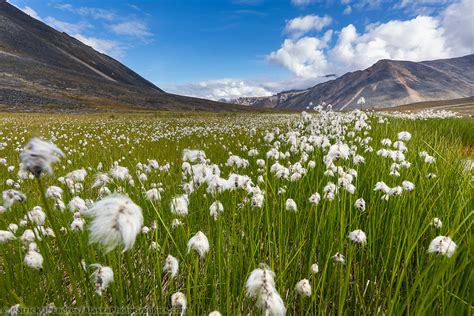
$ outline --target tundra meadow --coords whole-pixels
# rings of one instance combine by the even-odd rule
[[[44,313],[86,313],[92,306],[105,315],[129,306],[137,314],[154,313],[192,315],[335,315],[352,314],[375,315],[471,315],[473,311],[473,165],[474,125],[472,120],[459,118],[453,112],[380,113],[356,111],[340,113],[318,107],[299,114],[218,114],[162,115],[141,114],[107,115],[46,115],[4,114],[0,115],[0,190],[3,194],[0,214],[0,302],[3,312],[12,314],[33,313],[29,308],[36,307]]]

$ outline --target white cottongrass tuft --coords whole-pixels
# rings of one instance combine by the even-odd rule
[[[68,204],[68,207],[70,211],[74,213],[75,212],[77,211],[82,212],[87,210],[87,206],[85,200],[77,196],[73,198],[72,198]]]
[[[356,243],[358,243],[364,245],[367,243],[367,239],[366,235],[362,230],[358,229],[349,233],[349,239]]]
[[[110,284],[114,281],[114,274],[113,270],[109,267],[100,265],[101,264],[91,264],[91,267],[96,268],[96,269],[92,274],[91,276],[94,282],[96,290],[97,295],[102,295],[102,292],[107,289]]]
[[[188,241],[187,248],[187,252],[189,253],[191,249],[195,250],[199,255],[202,259],[209,250],[209,242],[207,237],[200,231],[199,231]]]
[[[310,196],[309,201],[310,203],[315,205],[319,204],[319,203],[321,199],[321,197],[319,193],[315,193]]]
[[[130,200],[129,198],[118,194],[114,194],[103,199],[95,203],[91,208],[83,213],[94,218],[89,228],[90,234],[90,239],[91,243],[99,243],[104,246],[107,253],[120,244],[122,244],[124,252],[132,247],[135,241],[137,235],[140,231],[143,224],[143,217],[141,208]]]
[[[287,199],[286,202],[286,210],[288,211],[292,211],[297,212],[297,206],[296,202],[292,199]]]
[[[181,316],[184,315],[187,308],[187,300],[185,294],[181,292],[175,292],[171,297],[171,303],[172,307],[178,309],[178,308],[181,309],[181,313],[180,314]]]
[[[221,316],[221,313],[218,311],[214,311],[208,314],[210,315],[207,316]]]
[[[415,185],[411,182],[406,180],[402,182],[402,186],[404,190],[409,191],[413,191],[415,189]]]
[[[51,164],[57,162],[59,159],[59,157],[64,157],[64,154],[58,147],[51,143],[41,140],[38,138],[32,138],[22,151],[21,150],[20,157],[23,168],[28,171],[32,173],[35,177],[39,177],[45,171],[51,174],[52,172]]]
[[[448,257],[451,257],[454,253],[457,247],[457,245],[452,241],[450,237],[442,236],[437,236],[436,238],[432,240],[430,244],[428,249],[428,253],[434,253],[444,255]]]
[[[433,227],[438,229],[441,228],[442,228],[442,221],[438,218],[433,218],[432,222],[431,223]]]
[[[0,244],[5,243],[12,240],[17,239],[11,231],[0,230]]]
[[[163,267],[163,272],[170,275],[173,278],[175,278],[178,272],[179,268],[179,263],[178,259],[172,256],[173,255],[168,255],[165,261],[165,263]]]
[[[35,206],[30,212],[29,211],[25,217],[25,220],[28,220],[36,225],[40,225],[40,226],[44,224],[46,218],[46,214],[43,212],[41,207],[39,206]]]
[[[409,141],[411,139],[411,135],[410,133],[406,131],[403,131],[399,133],[398,132],[397,136],[400,141]]]
[[[311,286],[308,280],[306,279],[302,279],[296,284],[295,289],[298,294],[302,296],[305,296],[310,297],[312,293]]]
[[[174,214],[181,216],[186,216],[188,213],[188,209],[189,199],[187,195],[181,195],[173,198],[170,204],[171,213]]]
[[[39,270],[42,269],[43,262],[43,258],[41,254],[38,252],[34,250],[30,250],[25,256],[24,261],[27,266],[33,269]]]
[[[364,212],[366,209],[366,203],[364,199],[362,198],[360,198],[356,200],[354,204],[355,208],[361,211],[362,212]]]
[[[286,309],[283,301],[276,289],[274,280],[275,274],[269,268],[264,266],[264,267],[253,270],[247,280],[246,285],[247,295],[251,298],[257,299],[257,306],[263,310],[264,315],[286,315]]]
[[[212,203],[209,210],[210,210],[210,215],[215,219],[213,220],[217,220],[218,213],[223,212],[224,210],[222,203],[218,201],[214,201],[216,202]]]
[[[334,262],[339,263],[340,263],[344,264],[345,262],[345,257],[341,254],[338,252],[333,256],[330,258],[332,258]]]
[[[63,189],[57,186],[51,186],[47,188],[45,195],[48,199],[49,198],[57,200],[61,200],[62,199]]]
[[[4,202],[4,206],[7,210],[8,209],[17,202],[22,202],[26,201],[26,196],[22,193],[18,191],[11,189],[9,190],[3,191],[2,196]]]
[[[315,264],[312,264],[310,269],[312,274],[317,274],[319,271],[319,267],[317,263],[313,263]]]
[[[161,199],[161,195],[157,188],[153,188],[149,190],[145,193],[147,199],[151,201],[160,201]]]

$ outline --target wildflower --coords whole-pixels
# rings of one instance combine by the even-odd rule
[[[10,231],[0,230],[0,244],[8,242],[8,241],[16,239],[16,238],[12,232]]]
[[[110,176],[111,174],[112,178],[119,180],[125,180],[128,178],[129,174],[129,170],[125,167],[124,167],[117,165],[118,166],[114,166],[110,171]]]
[[[75,183],[78,182],[84,182],[85,178],[87,175],[87,171],[83,168],[72,171],[66,175],[67,180],[68,179]]]
[[[187,252],[189,253],[191,249],[193,249],[198,252],[198,253],[201,258],[205,256],[205,255],[209,250],[209,242],[206,236],[200,231],[199,231],[188,241],[187,248]]]
[[[413,191],[415,189],[415,185],[411,182],[406,180],[402,182],[402,186],[404,190],[409,191]]]
[[[78,231],[82,231],[83,229],[84,223],[85,225],[85,220],[80,217],[80,212],[76,212],[74,215],[74,219],[70,226],[72,230]]]
[[[438,218],[434,218],[431,223],[432,223],[432,225],[433,227],[438,229],[441,228],[442,228],[442,221]]]
[[[338,252],[333,256],[330,258],[332,258],[334,262],[339,263],[340,263],[344,264],[345,262],[345,257],[341,254]]]
[[[198,162],[205,162],[206,158],[206,156],[205,152],[200,150],[196,150],[184,149],[183,151],[182,160],[185,162],[195,163]]]
[[[186,216],[188,213],[188,209],[189,199],[187,195],[179,195],[181,196],[174,197],[171,202],[170,205],[171,213],[174,214],[182,216]]]
[[[14,204],[17,202],[23,202],[26,200],[26,196],[22,193],[18,191],[10,189],[10,190],[3,191],[2,195],[4,203],[4,208],[8,209]]]
[[[173,229],[177,227],[182,225],[183,223],[178,219],[174,219],[172,222],[172,227]]]
[[[38,270],[42,269],[43,259],[42,255],[38,252],[34,250],[30,250],[25,256],[24,261],[27,266],[34,269]]]
[[[8,230],[11,231],[13,233],[15,233],[18,229],[18,225],[13,223],[11,223],[10,225],[9,223]]]
[[[436,161],[435,157],[428,155],[427,154],[424,160],[425,163],[427,163],[431,164],[435,162]]]
[[[101,264],[91,264],[90,266],[97,269],[92,273],[92,275],[91,276],[94,282],[96,290],[97,295],[102,295],[102,292],[107,289],[110,284],[114,281],[114,274],[113,270],[109,267],[100,265]]]
[[[355,208],[361,211],[362,212],[364,212],[366,209],[366,203],[364,199],[362,198],[360,198],[356,200],[354,204]]]
[[[210,315],[207,316],[221,316],[221,313],[218,311],[214,311],[208,314]]]
[[[390,139],[386,138],[381,140],[381,144],[384,146],[391,146],[392,142]]]
[[[42,210],[43,209],[39,206],[35,206],[32,210],[33,211],[28,212],[25,219],[28,219],[36,225],[43,225],[45,221],[46,215]]]
[[[358,229],[351,232],[350,231],[349,238],[349,239],[356,243],[361,243],[359,244],[365,245],[367,241],[367,239],[366,235],[363,231]]]
[[[410,133],[406,131],[403,131],[399,133],[398,132],[397,136],[399,140],[404,141],[409,141],[411,139],[411,135]]]
[[[259,193],[252,195],[252,206],[258,208],[262,208],[263,204],[265,200],[265,198],[263,194]]]
[[[151,201],[160,201],[161,199],[161,195],[157,188],[153,188],[146,192],[146,198]]]
[[[173,308],[180,308],[181,310],[180,316],[184,315],[187,308],[187,300],[185,294],[184,294],[181,292],[175,292],[171,297],[171,304]]]
[[[317,263],[313,263],[315,264],[312,264],[310,269],[312,274],[317,274],[319,271],[319,267]]]
[[[217,216],[219,212],[223,212],[224,210],[222,203],[218,201],[215,201],[210,207],[210,215],[214,217],[214,220],[217,220]]]
[[[319,204],[319,203],[321,199],[321,197],[319,193],[315,193],[310,196],[309,201],[311,204],[315,204],[315,205]]]
[[[302,296],[305,296],[310,297],[312,292],[310,283],[309,282],[307,279],[302,279],[296,284],[295,288],[298,294]]]
[[[81,198],[77,196],[76,196],[68,203],[68,207],[71,212],[81,211],[80,212],[87,210],[86,202]]]
[[[20,154],[20,158],[23,165],[23,168],[32,173],[35,177],[39,177],[44,171],[46,171],[51,174],[52,173],[51,164],[58,161],[60,157],[64,157],[64,153],[56,146],[50,143],[44,141],[37,138],[32,138]]]
[[[168,255],[165,261],[163,268],[164,273],[171,275],[172,278],[176,277],[177,274],[179,269],[179,263],[178,259],[170,255]]]
[[[428,249],[428,253],[433,253],[445,255],[450,258],[454,253],[457,247],[457,245],[452,241],[450,237],[442,236],[437,236],[436,238],[432,240],[430,244]]]
[[[251,298],[257,298],[257,306],[262,309],[265,315],[286,315],[286,310],[284,303],[276,289],[274,279],[275,273],[266,267],[258,268],[252,271],[246,283],[247,295]]]
[[[57,200],[61,200],[62,198],[63,191],[62,188],[55,186],[51,186],[47,188],[45,195],[48,198],[56,199]]]
[[[104,187],[108,182],[109,184],[110,180],[109,176],[105,173],[97,173],[95,176],[95,181],[92,186],[93,188],[98,187]]]
[[[292,199],[287,199],[286,204],[286,210],[288,211],[292,211],[296,212],[297,211],[297,207],[296,202]]]
[[[123,253],[134,245],[135,239],[143,224],[143,217],[141,208],[135,204],[127,197],[117,194],[107,197],[95,203],[91,208],[84,212],[84,214],[95,217],[94,218],[90,227],[89,226],[91,243],[101,243],[104,247],[107,253],[121,243],[124,246]]]
[[[33,242],[35,239],[35,235],[33,231],[29,229],[25,230],[20,238],[23,243],[26,244]]]

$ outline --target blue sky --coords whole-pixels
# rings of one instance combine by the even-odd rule
[[[59,30],[64,31],[91,46],[114,57],[160,87],[171,92],[216,99],[243,96],[269,95],[282,90],[308,87],[325,80],[324,75],[334,73],[338,75],[369,66],[381,58],[404,59],[415,61],[464,55],[473,52],[474,0],[453,1],[443,0],[262,0],[212,0],[86,1],[8,0],[19,8]]]

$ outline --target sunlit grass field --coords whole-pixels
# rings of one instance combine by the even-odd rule
[[[0,114],[0,157],[6,160],[0,166],[0,191],[14,189],[26,194],[26,201],[15,204],[0,215],[0,230],[8,231],[11,223],[19,225],[14,234],[16,239],[0,243],[0,306],[7,312],[12,306],[45,308],[122,307],[153,307],[165,314],[182,312],[182,308],[172,307],[171,296],[180,290],[187,298],[187,315],[206,315],[215,310],[225,315],[266,314],[246,292],[247,277],[262,263],[275,273],[275,288],[282,299],[288,315],[332,315],[336,314],[389,315],[469,315],[473,313],[473,241],[472,230],[474,205],[473,172],[466,161],[473,158],[474,124],[472,120],[456,118],[416,120],[387,119],[355,113],[311,113],[312,117],[296,114],[272,114],[106,115],[66,115]],[[108,253],[98,244],[90,244],[89,229],[92,218],[81,216],[85,221],[83,230],[71,229],[74,214],[67,205],[76,195],[86,201],[88,206],[106,195],[93,186],[97,172],[107,173],[115,165],[126,167],[131,175],[127,180],[112,179],[106,186],[110,191],[126,195],[143,210],[145,231],[139,233],[132,248],[124,252],[118,247]],[[207,159],[204,165],[217,164],[222,179],[228,179],[232,173],[250,177],[251,184],[218,192],[208,191],[208,183],[194,183],[186,217],[173,214],[169,208],[172,198],[186,193],[183,184],[194,181],[182,171],[184,149],[203,150]],[[19,153],[32,137],[40,137],[53,143],[63,150],[65,157],[53,165],[54,175],[44,174],[38,182],[34,177],[19,179],[20,162]],[[55,237],[36,234],[35,243],[44,260],[40,270],[24,264],[29,242],[21,239],[23,232],[38,225],[24,216],[36,206],[40,206],[47,215],[43,226],[53,228]],[[376,154],[379,149],[395,147],[380,144],[386,137],[394,143],[402,130],[411,133],[404,155],[411,167],[398,169],[400,176],[390,175],[393,159]],[[343,143],[351,147],[349,158],[335,157],[335,174],[328,174],[326,160],[329,147],[320,146],[310,136],[326,136],[330,144]],[[458,247],[451,257],[428,252],[430,242],[439,235],[451,237]],[[99,296],[93,278],[95,262],[114,271],[113,281]],[[187,248],[188,240],[199,231],[207,235],[210,250],[203,258]],[[63,188],[62,200],[67,207],[63,211],[55,209],[53,200],[41,198],[39,183],[45,189],[53,185]],[[390,187],[401,186],[406,179],[416,186],[383,200],[383,193],[373,189],[381,180]],[[73,190],[57,179],[81,167],[88,173]],[[175,278],[162,271],[168,254],[179,260],[179,270]],[[352,194],[337,182],[342,175],[354,171]],[[294,286],[302,279],[308,279],[312,290],[309,296],[299,295]],[[347,235],[357,229],[364,231],[367,237],[366,245],[353,242]],[[248,161],[247,167],[228,166],[227,161],[232,154]],[[272,168],[276,161],[290,171],[287,177],[278,178]],[[216,201],[221,201],[224,210],[214,218],[208,209]],[[327,198],[324,191],[329,181],[337,187],[333,201]],[[161,200],[150,200],[145,193],[153,188],[159,188]],[[258,190],[264,197],[262,207],[255,207],[252,201]],[[286,155],[277,159],[266,155],[273,148]],[[298,210],[286,210],[287,199],[294,199]],[[360,197],[366,201],[365,211],[353,205]],[[420,154],[423,150],[436,159],[428,164]],[[321,194],[319,204],[308,201],[315,192]],[[345,256],[345,263],[334,261],[336,252]],[[365,163],[356,163],[353,158],[356,154],[364,157]],[[433,218],[441,219],[442,227],[433,227]],[[364,122],[368,127],[357,128],[357,122]],[[264,166],[256,164],[259,158],[265,161]],[[319,272],[312,271],[316,262]]]

